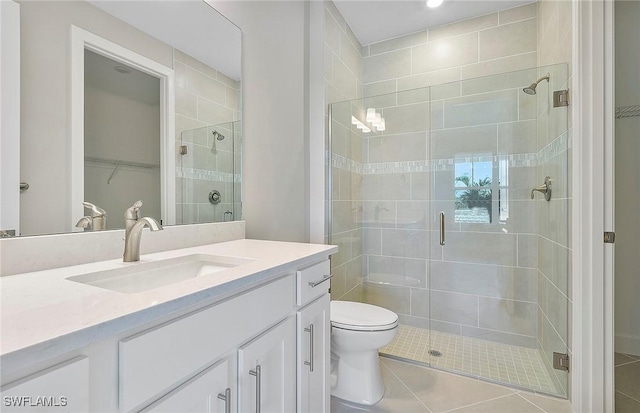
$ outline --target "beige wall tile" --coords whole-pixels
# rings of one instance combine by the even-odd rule
[[[178,49],[174,49],[174,59],[201,72],[206,75],[215,79],[218,72],[213,68],[186,54]]]
[[[202,98],[198,96],[198,119],[212,125],[216,125],[233,121],[233,111],[221,105]]]
[[[236,89],[227,86],[226,89],[225,105],[230,109],[239,110],[238,103],[238,94]]]
[[[537,124],[535,120],[522,121],[505,123],[498,124],[498,153],[502,155],[521,154],[537,153],[537,145],[536,141],[537,133]]]
[[[346,33],[340,32],[340,58],[349,69],[353,73],[357,79],[361,79],[362,67],[362,60],[360,52],[360,47],[355,47],[351,42],[348,37]]]
[[[430,310],[429,299],[430,291],[426,289],[418,288],[411,288],[411,306],[410,313],[412,316],[419,317],[427,319],[430,317]]]
[[[411,73],[411,49],[400,50],[372,56],[363,59],[363,83],[369,83],[410,75]]]
[[[348,24],[346,24],[345,31],[353,47],[354,46],[358,51],[358,55],[362,56],[362,46],[356,35]]]
[[[329,0],[325,0],[324,2],[325,8],[335,20],[340,28],[344,30],[346,26],[346,22],[344,18],[339,11],[333,2],[333,1]]]
[[[328,104],[347,101],[348,100],[347,96],[331,84],[325,84],[325,103]]]
[[[431,308],[431,318],[435,320],[473,326],[478,326],[478,297],[470,295],[431,290],[430,298]]]
[[[428,103],[430,100],[431,92],[430,88],[421,88],[417,89],[399,92],[396,94],[398,105],[405,105],[419,103]]]
[[[498,26],[498,12],[458,22],[447,25],[429,29],[428,33],[429,35],[429,42],[432,42],[446,38],[474,32],[493,27]]]
[[[533,302],[537,302],[537,270],[490,265],[484,265],[450,262],[432,261],[430,265],[430,288],[440,290],[470,294],[480,295],[488,297],[511,299]]]
[[[424,160],[427,158],[426,139],[426,132],[411,133],[396,135],[387,135],[369,138],[369,157],[368,161],[371,163],[388,162],[396,162],[418,160]]]
[[[446,69],[409,76],[397,79],[398,87],[398,91],[415,89],[435,85],[439,85],[457,81],[461,79],[461,67],[453,67],[455,68]]]
[[[385,108],[382,115],[385,119],[386,125],[385,135],[408,132],[425,131],[429,131],[429,107],[428,102],[395,107]]]
[[[496,146],[497,134],[497,125],[484,125],[479,126],[451,129],[445,129],[430,132],[432,141],[430,150],[432,159],[445,159],[452,158],[459,154],[478,154],[482,153],[495,154],[497,150]]]
[[[224,105],[225,103],[225,96],[226,90],[225,85],[210,77],[190,67],[187,67],[187,81],[186,90],[189,92],[205,98],[211,101]]]
[[[325,7],[324,30],[324,39],[325,45],[329,46],[335,53],[339,53],[340,43],[340,34],[341,30],[340,26],[330,11]]]
[[[475,64],[463,66],[461,75],[462,79],[469,79],[478,77],[491,75],[536,67],[537,63],[537,54],[535,51],[528,53],[506,57],[489,61],[481,62]]]
[[[384,229],[382,232],[382,253],[384,256],[399,257],[427,259],[429,254],[429,239],[428,232],[424,230],[406,229]],[[422,287],[426,287],[426,283],[422,283]]]
[[[363,96],[366,97],[376,96],[386,94],[391,94],[396,92],[396,87],[397,79],[392,79],[383,81],[365,84],[363,87]]]
[[[458,233],[451,231],[447,237],[447,243],[448,247],[444,249],[444,259],[448,261],[453,261],[473,263],[486,264],[517,266],[517,236],[513,234],[509,234],[475,233],[471,232],[465,233]]]
[[[363,285],[363,292],[364,300],[368,303],[382,307],[398,313],[409,314],[410,310],[410,289],[407,287],[388,285],[374,284],[365,282]]]
[[[516,90],[508,90],[504,91],[480,94],[444,100],[444,124],[445,128],[461,127],[517,121],[518,119],[518,94]],[[535,106],[533,105],[533,111],[535,111]]]
[[[516,88],[521,90],[524,87],[529,85],[538,78],[536,68],[520,70],[503,74],[493,75],[461,81],[463,95],[489,92]]]
[[[340,299],[346,292],[346,265],[342,265],[338,266],[331,269],[331,273],[333,277],[330,282],[331,282],[331,299]]]
[[[531,19],[520,22],[513,23],[482,31],[479,34],[479,57],[480,61],[489,60],[508,56],[536,51],[537,45],[537,24],[536,19]]]
[[[413,74],[415,74],[449,68],[462,65],[474,63],[478,62],[478,33],[471,33],[459,36],[443,39],[438,41],[417,46],[412,48],[413,57],[411,69]]]
[[[483,328],[530,336],[534,336],[537,332],[536,327],[537,321],[537,304],[528,302],[479,297],[479,326]]]
[[[230,87],[235,89],[238,85],[238,81],[233,79],[218,71],[216,79],[220,82]]]
[[[197,118],[197,96],[181,88],[175,88],[175,110],[177,114],[192,118]]]
[[[499,12],[499,23],[502,25],[517,21],[533,18],[537,16],[537,3],[531,3],[525,5],[505,10]]]
[[[369,51],[370,55],[374,55],[400,49],[406,48],[427,42],[427,30],[415,33],[387,40],[369,45]]]
[[[333,78],[333,51],[325,43],[324,48],[324,59],[323,63],[324,67],[324,75],[325,81],[331,83]]]
[[[346,282],[346,289],[350,290],[363,282],[364,276],[364,271],[363,262],[364,258],[361,253],[362,251],[358,251],[352,250],[352,254],[354,258],[346,264],[346,272],[345,276]],[[361,242],[357,243],[355,242],[358,238],[353,236],[353,246],[361,246]],[[352,235],[357,233],[357,231],[353,231]]]
[[[343,62],[339,60],[335,60],[333,63],[333,86],[337,88],[342,94],[346,96],[349,100],[357,98],[356,89],[357,87],[356,78],[353,74]]]
[[[368,200],[410,200],[410,175],[405,173],[399,173],[393,174],[389,174],[377,174],[379,175],[368,174],[363,176],[363,199]]]

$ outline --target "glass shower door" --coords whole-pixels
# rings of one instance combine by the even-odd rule
[[[229,122],[221,124],[192,129],[181,132],[181,139],[177,143],[177,162],[178,170],[177,185],[177,220],[179,224],[189,224],[231,221],[239,218],[240,201],[235,195],[239,186],[240,169],[239,168],[240,156],[236,148],[240,139],[237,132],[239,122]]]
[[[430,132],[429,136],[431,243],[428,272],[430,327],[430,365],[541,392],[566,396],[568,375],[552,368],[553,352],[567,354],[567,288],[569,247],[567,217],[569,201],[567,190],[567,107],[553,108],[550,90],[566,89],[567,75],[563,65],[465,80],[432,88]],[[551,176],[552,198],[547,202],[545,194],[531,190],[542,186],[546,176]],[[551,79],[542,79],[531,95],[523,90],[548,73]]]

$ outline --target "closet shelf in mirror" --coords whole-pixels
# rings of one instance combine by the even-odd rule
[[[90,162],[122,166],[150,169],[159,168],[160,164],[145,163],[125,160],[111,159],[107,158],[93,157],[85,156],[85,161]]]
[[[159,168],[161,164],[154,164],[123,160],[105,158],[85,156],[85,161],[88,162],[99,163],[103,164],[114,165],[114,169],[107,180],[107,184],[110,184],[111,180],[120,166],[124,166],[137,168],[148,169],[152,169]]]

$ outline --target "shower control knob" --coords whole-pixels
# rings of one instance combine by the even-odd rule
[[[212,190],[209,194],[209,199],[210,203],[215,205],[220,203],[221,201],[221,195],[219,191],[217,190]]]

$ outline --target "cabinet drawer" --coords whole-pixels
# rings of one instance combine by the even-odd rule
[[[302,306],[312,301],[316,298],[326,293],[330,286],[329,276],[330,272],[330,263],[329,259],[324,261],[303,269],[297,271],[297,305]]]
[[[0,392],[3,405],[2,412],[27,412],[31,411],[44,412],[89,412],[89,358],[81,357],[68,361],[4,386]]]
[[[202,369],[228,350],[260,332],[267,326],[272,325],[289,315],[294,307],[294,277],[290,275],[195,313],[191,314],[120,341],[119,346],[119,405],[121,411],[129,411],[179,383]]]

